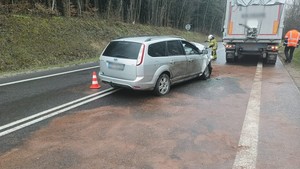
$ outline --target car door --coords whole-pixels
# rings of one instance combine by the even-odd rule
[[[167,52],[169,60],[169,65],[172,76],[171,79],[173,81],[177,81],[183,78],[187,75],[187,59],[182,46],[181,42],[178,40],[173,40],[171,41],[167,41]]]
[[[134,42],[122,41],[112,41],[107,47],[100,58],[100,68],[101,74],[110,77],[125,80],[132,80],[136,79],[137,75],[137,66],[136,66],[138,55],[141,49],[142,44]]]
[[[196,46],[186,41],[181,41],[187,58],[187,74],[191,76],[196,74],[200,74],[202,72],[203,60],[204,59],[199,50]]]

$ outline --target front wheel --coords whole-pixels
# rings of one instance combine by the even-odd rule
[[[209,79],[211,75],[212,69],[211,63],[209,63],[205,69],[203,73],[200,78],[204,80],[205,80]]]
[[[167,74],[164,74],[160,75],[160,76],[157,81],[156,84],[154,91],[156,95],[161,96],[167,94],[170,90],[170,85],[171,85],[169,76]]]

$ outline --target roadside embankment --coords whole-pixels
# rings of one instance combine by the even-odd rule
[[[199,42],[203,42],[206,36],[193,32],[182,31],[165,27],[159,27],[137,24],[130,24],[117,21],[105,20],[97,18],[78,18],[56,17],[40,17],[20,15],[0,15],[0,44],[1,48],[0,53],[0,75],[4,75],[10,72],[30,71],[71,64],[76,64],[96,61],[99,55],[110,40],[118,37],[140,35],[173,35],[180,36],[189,40]]]

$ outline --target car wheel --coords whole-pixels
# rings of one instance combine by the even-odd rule
[[[201,79],[205,80],[209,79],[212,71],[212,67],[210,62],[205,69],[202,75],[201,74]]]
[[[164,95],[168,93],[170,89],[170,85],[171,85],[169,76],[167,74],[164,74],[160,75],[160,76],[157,81],[156,84],[154,91],[156,95],[160,96]]]

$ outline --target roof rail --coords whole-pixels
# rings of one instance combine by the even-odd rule
[[[158,35],[149,35],[145,34],[147,35],[134,35],[119,37],[115,39],[129,38],[140,37],[148,37],[152,36],[150,37],[156,36]]]
[[[157,36],[152,36],[145,40],[145,42],[151,41],[152,39],[161,37],[170,38],[179,38],[184,40],[184,38],[180,36],[174,35],[155,35]]]
[[[178,38],[183,39],[185,38],[175,35],[134,35],[130,36],[127,36],[115,38],[118,39],[128,38],[141,37],[149,37],[144,41],[147,42],[153,40],[155,38],[163,37],[170,38]]]

